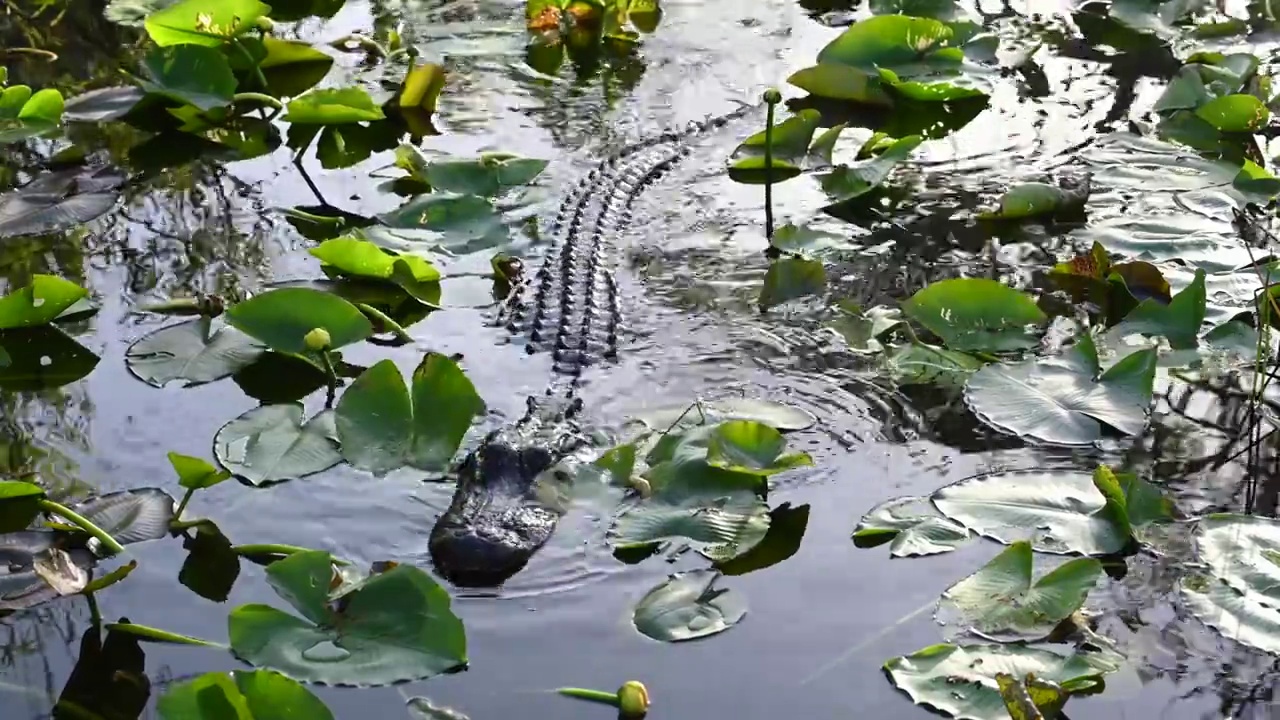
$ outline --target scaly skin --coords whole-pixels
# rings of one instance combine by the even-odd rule
[[[576,420],[581,404],[576,395],[579,377],[588,365],[615,357],[621,314],[609,255],[612,238],[629,219],[632,206],[639,194],[689,153],[688,138],[723,125],[752,109],[746,108],[627,146],[597,164],[563,199],[550,230],[558,243],[529,281],[517,285],[503,310],[509,330],[528,334],[527,352],[552,351],[554,377],[544,396],[528,398],[529,410],[517,423],[492,433],[464,459],[452,503],[432,529],[429,546],[437,572],[459,587],[491,587],[500,585],[520,570],[551,537],[564,510],[554,499],[554,466],[588,442]]]

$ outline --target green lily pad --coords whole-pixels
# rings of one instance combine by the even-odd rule
[[[892,499],[878,505],[861,518],[852,535],[855,546],[862,548],[876,547],[890,541],[890,553],[892,557],[915,557],[950,552],[971,538],[971,532],[962,525],[940,514],[925,497],[902,497]]]
[[[1166,304],[1154,299],[1146,299],[1130,312],[1116,328],[1117,332],[1139,333],[1167,337],[1173,349],[1195,348],[1199,342],[1198,337],[1205,318],[1207,297],[1205,282],[1207,273],[1202,269],[1196,269],[1193,282],[1177,294]]]
[[[505,153],[486,153],[473,160],[446,161],[431,163],[424,168],[423,178],[434,190],[483,197],[491,197],[499,195],[511,188],[528,185],[549,165],[547,160],[523,158]]]
[[[431,193],[414,199],[397,209],[379,216],[379,220],[390,228],[419,229],[434,231],[446,235],[452,240],[467,242],[477,240],[505,239],[507,233],[506,228],[491,201],[478,196]]]
[[[1270,112],[1264,103],[1253,95],[1233,94],[1212,99],[1195,109],[1195,114],[1219,130],[1225,132],[1254,132],[1266,126],[1270,118]]]
[[[839,63],[824,62],[795,72],[787,78],[787,82],[818,97],[855,102],[871,106],[890,107],[894,104],[893,99],[886,91],[878,73]]]
[[[168,493],[158,488],[138,488],[99,495],[71,506],[72,510],[80,514],[123,545],[159,539],[168,536],[170,524],[174,518],[176,503]]]
[[[17,115],[17,119],[21,121],[52,125],[56,125],[61,121],[65,107],[65,102],[60,92],[54,89],[48,88],[36,92],[28,98]]]
[[[725,398],[727,399],[700,401],[700,407],[692,407],[687,403],[679,406],[663,407],[639,413],[632,419],[660,431],[665,430],[678,422],[691,424],[701,421],[704,414],[707,423],[716,423],[728,420],[749,420],[759,422],[782,431],[795,431],[807,429],[816,423],[816,418],[804,409],[778,402],[746,398]]]
[[[1023,645],[964,645],[938,644],[908,655],[891,659],[884,666],[893,684],[906,693],[915,703],[934,707],[960,720],[1009,720],[996,678],[997,674],[1007,674],[1020,679],[1032,673],[1039,679],[1076,687],[1097,687],[1104,675],[1120,668],[1115,661],[1100,654],[1079,652],[1069,655]]]
[[[226,318],[229,324],[279,352],[303,355],[309,354],[304,337],[314,329],[321,328],[328,332],[330,339],[330,348],[335,349],[366,339],[373,333],[373,327],[367,317],[351,303],[331,294],[308,288],[297,287],[273,289],[252,297],[227,309]]]
[[[441,278],[441,273],[425,257],[386,250],[371,242],[347,237],[327,240],[309,252],[322,261],[328,268],[340,275],[381,280],[391,280],[396,273],[397,265],[404,265],[402,272],[416,283],[435,282]]]
[[[1058,624],[1080,608],[1102,572],[1102,564],[1096,559],[1082,558],[1066,561],[1033,582],[1033,549],[1028,541],[1014,543],[975,573],[947,589],[942,595],[938,610],[938,621],[959,630],[970,629],[989,639],[1004,642],[1041,639],[1049,635]]]
[[[305,477],[332,467],[342,461],[333,412],[325,410],[303,424],[304,412],[301,404],[289,403],[263,406],[252,409],[220,428],[214,439],[214,452],[220,464],[235,475],[255,485],[261,485]]]
[[[727,576],[737,576],[774,566],[794,556],[800,547],[807,529],[811,506],[807,504],[792,508],[790,503],[783,503],[770,511],[769,530],[759,542],[747,551],[729,559],[716,561],[714,568]]]
[[[1047,317],[1031,297],[998,281],[984,278],[955,278],[931,283],[902,303],[904,313],[942,339],[950,349],[962,351],[1003,351],[1020,350],[1034,346],[1038,339],[1027,330],[1028,326],[1039,326],[1047,321]]]
[[[353,87],[349,88],[314,90],[298,97],[289,102],[283,120],[297,125],[336,125],[381,120],[386,116],[364,89]]]
[[[1146,426],[1152,398],[1157,355],[1155,347],[1133,352],[1099,375],[1097,352],[1091,337],[1086,334],[1069,350],[1058,356],[1025,360],[1015,363],[987,365],[973,374],[965,386],[965,402],[979,419],[994,427],[1019,436],[1061,445],[1087,445],[1103,438],[1103,424],[1127,435],[1139,435]]]
[[[844,126],[836,126],[816,140],[812,139],[821,121],[821,113],[812,109],[805,109],[775,125],[772,130],[772,144],[769,148],[771,172],[766,172],[765,153],[769,135],[761,131],[747,138],[734,151],[729,169],[730,178],[737,182],[748,184],[778,183],[797,176],[810,166],[829,164],[831,149]]]
[[[806,452],[786,453],[786,440],[778,430],[758,422],[742,420],[721,423],[712,431],[706,455],[707,463],[712,466],[735,472],[766,476],[803,466],[813,466],[813,460]]]
[[[264,344],[216,318],[201,317],[189,321],[160,328],[146,335],[131,345],[125,353],[126,366],[134,376],[152,386],[163,387],[172,381],[183,381],[186,388],[211,382],[231,376],[254,363],[268,350]]]
[[[184,455],[171,451],[167,456],[179,479],[179,486],[191,490],[203,489],[211,487],[220,483],[231,477],[230,472],[222,471],[203,459]]]
[[[146,76],[139,84],[147,93],[160,96],[207,111],[225,107],[230,104],[237,88],[237,81],[224,55],[218,49],[194,44],[152,48],[143,61],[143,69]]]
[[[250,56],[257,60],[269,93],[276,98],[298,97],[321,81],[328,73],[333,63],[331,56],[302,41],[288,40],[267,36],[259,40],[252,38],[240,41],[249,49]],[[239,55],[234,55],[232,68],[238,72],[247,72],[249,67],[234,64]],[[272,11],[273,19],[279,19],[278,14],[278,0]]]
[[[336,427],[343,455],[352,466],[380,474],[407,464],[422,470],[435,471],[446,469],[476,417],[484,412],[485,406],[469,379],[452,359],[437,353],[428,353],[414,372],[411,393],[392,360],[383,360],[369,368],[343,393],[336,410]]]
[[[270,12],[270,7],[256,0],[182,0],[175,4],[152,13],[146,17],[145,26],[147,33],[156,44],[163,47],[184,44],[220,47],[231,39],[242,34]]]
[[[1248,515],[1219,513],[1208,515],[1200,520],[1196,529],[1196,543],[1199,559],[1207,565],[1208,575],[1189,575],[1182,583],[1183,598],[1195,615],[1208,625],[1229,638],[1270,653],[1280,653],[1280,570],[1280,523],[1271,518]]]
[[[0,330],[31,327],[48,324],[77,302],[88,296],[88,291],[69,281],[50,275],[36,274],[29,285],[11,292],[0,299]]]
[[[1109,484],[1105,475],[1074,472],[1013,471],[974,477],[941,488],[930,497],[936,509],[949,519],[982,535],[1007,544],[1027,539],[1037,552],[1061,554],[1104,555],[1120,552],[1130,543],[1132,532],[1144,525],[1169,520],[1169,506],[1157,489],[1141,479],[1131,476],[1120,476],[1118,497],[1115,484]],[[1108,488],[1105,495],[1099,486]]]
[[[0,480],[0,533],[18,532],[28,528],[41,510],[39,502],[45,498],[45,491],[38,486],[28,482]]]
[[[870,71],[886,68],[903,77],[936,72],[942,69],[957,69],[963,59],[962,51],[949,45],[954,33],[949,26],[934,19],[896,15],[881,15],[862,20],[854,24],[821,50],[817,57],[818,63],[834,63]]]
[[[732,590],[712,587],[721,574],[713,570],[697,570],[675,575],[651,590],[639,601],[633,613],[633,624],[639,632],[653,639],[665,642],[679,642],[705,637],[723,632],[739,622],[746,614],[746,601]]]
[[[102,88],[86,92],[66,100],[63,119],[69,122],[78,122],[95,123],[116,120],[125,117],[147,94],[142,88],[132,85]]]
[[[282,720],[288,716],[318,720],[333,720],[333,715],[323,703],[300,684],[278,673],[259,670],[250,672],[238,671],[230,673],[212,672],[174,686],[157,701],[157,709],[162,720]]]
[[[822,261],[791,257],[776,260],[772,262],[765,276],[759,299],[761,309],[767,309],[797,299],[808,296],[821,295],[826,290],[826,272]]]
[[[331,592],[334,575],[331,556],[321,551],[300,551],[267,566],[268,580],[277,593],[302,615],[302,619],[266,605],[254,604],[238,607],[231,615],[227,625],[233,654],[254,666],[268,668],[304,682],[372,686],[423,679],[464,667],[467,661],[465,632],[461,621],[451,612],[449,595],[423,571],[404,564]]]
[[[1081,181],[1057,184],[1051,184],[1035,182],[1019,184],[1011,188],[1001,197],[998,209],[992,212],[981,213],[980,217],[994,219],[1020,219],[1060,215],[1080,212],[1087,202],[1090,192],[1090,184],[1086,176]]]
[[[924,343],[913,341],[898,347],[887,357],[888,370],[895,382],[901,385],[933,385],[944,388],[963,388],[972,374],[985,365],[983,361],[971,355]]]
[[[832,198],[833,204],[848,202],[866,194],[886,181],[894,168],[906,160],[923,139],[920,135],[911,135],[893,141],[874,157],[851,165],[843,165],[820,177],[823,190]]]

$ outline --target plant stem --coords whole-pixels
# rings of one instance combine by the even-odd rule
[[[764,160],[765,166],[765,210],[766,238],[771,247],[774,229],[774,223],[772,209],[772,149],[773,129],[776,103],[767,101],[772,98],[766,98],[767,104],[767,115],[766,119]]]
[[[91,592],[84,595],[90,611],[91,624],[94,626],[100,626],[102,622],[102,619],[99,607],[92,592]]]
[[[254,60],[247,47],[243,44],[239,38],[235,38],[232,43],[239,51],[246,61],[250,64],[255,80],[258,84],[260,89],[267,90],[269,86],[261,69],[260,63]]]
[[[195,488],[188,488],[174,513],[175,522],[181,518],[184,511],[195,492]]]
[[[105,548],[113,554],[119,554],[125,552],[124,547],[106,532],[87,519],[67,507],[49,499],[41,499],[38,504],[42,509],[60,516],[68,520],[101,542]]]
[[[254,92],[241,92],[234,95],[232,99],[234,103],[239,103],[251,101],[256,101],[266,105],[270,106],[278,111],[285,109],[285,105],[279,100],[273,96],[262,93]]]
[[[401,343],[406,344],[412,344],[415,340],[405,331],[403,327],[388,316],[370,305],[362,303],[356,303],[357,308],[367,315],[383,324],[388,330],[394,334]]]
[[[309,548],[282,544],[251,544],[234,546],[230,549],[239,556],[274,555],[289,556],[296,553],[309,551]],[[347,566],[350,562],[331,556],[331,561],[336,565]]]
[[[563,696],[610,705],[616,708],[619,704],[619,700],[616,692],[610,692],[580,688],[565,687],[567,688],[560,688],[556,691]]]

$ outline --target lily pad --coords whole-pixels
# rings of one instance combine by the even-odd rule
[[[393,229],[419,229],[433,231],[448,236],[451,241],[466,242],[481,240],[492,242],[507,235],[507,230],[491,201],[478,196],[441,193],[433,193],[418,197],[397,209],[378,217],[381,222]]]
[[[721,574],[713,570],[696,570],[671,576],[667,581],[649,591],[638,603],[633,614],[633,623],[637,630],[648,637],[665,642],[679,642],[705,637],[723,632],[739,622],[746,614],[746,601],[732,590],[712,587]]]
[[[926,497],[900,497],[881,503],[864,515],[855,528],[852,537],[856,547],[868,548],[891,542],[890,553],[892,557],[913,557],[951,552],[971,537],[970,531],[962,525],[938,513]]]
[[[821,295],[826,290],[826,272],[823,263],[818,260],[791,257],[779,259],[772,262],[765,276],[759,299],[760,306],[764,310],[802,297]]]
[[[141,81],[141,86],[147,93],[164,97],[182,104],[187,104],[206,112],[218,108],[223,108],[230,104],[237,88],[237,81],[224,55],[215,48],[192,44],[182,44],[153,48],[144,59],[143,68],[146,78]]]
[[[163,720],[281,720],[286,717],[294,717],[318,720],[333,720],[333,715],[323,703],[300,684],[280,674],[268,671],[259,670],[250,672],[238,671],[230,673],[212,672],[173,686],[157,701],[157,710]]]
[[[0,299],[0,330],[31,327],[48,324],[88,295],[88,291],[71,282],[52,275],[35,274],[28,285],[12,292]]]
[[[1031,297],[998,281],[984,278],[955,278],[931,283],[903,303],[903,312],[939,337],[951,350],[996,352],[1026,349],[1035,345],[1037,340],[1027,327],[1043,325],[1048,318]]]
[[[1222,132],[1254,132],[1266,126],[1270,118],[1270,112],[1264,103],[1253,95],[1239,94],[1232,94],[1210,100],[1196,109],[1195,114]]]
[[[704,420],[708,423],[716,423],[728,420],[748,420],[761,423],[782,431],[795,431],[807,429],[816,423],[816,417],[802,408],[772,401],[746,398],[725,398],[727,399],[701,401],[697,406],[684,405],[654,409],[636,414],[632,419],[660,431],[665,430],[677,422],[696,423]]]
[[[786,453],[786,440],[778,430],[758,422],[743,420],[720,423],[712,432],[706,456],[709,465],[731,471],[766,476],[803,466],[813,466],[813,459],[806,453]]]
[[[1097,559],[1081,558],[1067,561],[1033,582],[1033,551],[1030,542],[1020,541],[1012,544],[981,569],[943,592],[938,609],[938,621],[960,630],[969,629],[989,639],[1004,642],[1042,639],[1049,635],[1058,623],[1078,610],[1102,573],[1102,565]]]
[[[807,529],[810,512],[809,504],[792,507],[790,503],[783,503],[770,511],[769,529],[764,537],[748,551],[729,559],[715,562],[715,569],[727,576],[737,576],[774,566],[794,556],[800,547]]]
[[[435,282],[441,278],[441,273],[425,257],[386,250],[371,242],[347,237],[328,240],[309,252],[326,264],[324,269],[340,275],[381,280],[390,280],[399,273],[417,283]]]
[[[836,126],[814,141],[813,136],[821,121],[821,112],[811,109],[805,109],[774,125],[770,133],[761,131],[747,138],[733,152],[729,175],[735,182],[750,184],[778,183],[798,176],[803,170],[816,166],[830,165],[831,150],[844,126]],[[765,158],[768,149],[770,163],[766,167]]]
[[[1117,331],[1167,337],[1173,349],[1193,348],[1197,346],[1200,329],[1205,320],[1207,296],[1205,283],[1207,275],[1203,269],[1196,269],[1193,282],[1177,294],[1167,303],[1152,299],[1146,299],[1126,315],[1124,320],[1116,327]]]
[[[148,334],[131,345],[126,352],[125,364],[134,376],[152,386],[163,387],[172,381],[183,381],[185,388],[211,382],[234,375],[260,358],[267,349],[265,345],[219,319],[201,317],[180,324],[165,326]]]
[[[1194,614],[1208,625],[1229,638],[1270,653],[1280,653],[1280,570],[1280,522],[1266,517],[1224,513],[1208,515],[1199,521],[1196,534],[1198,556],[1207,566],[1208,576],[1190,575],[1182,581],[1183,598]]]
[[[79,380],[91,373],[100,361],[100,357],[57,328],[47,325],[0,331],[0,383],[1,388],[14,391],[37,391],[60,387]]]
[[[117,120],[124,117],[145,97],[146,93],[142,88],[132,85],[102,88],[86,92],[67,100],[64,107],[63,119],[69,122],[97,123]]]
[[[421,570],[403,564],[333,592],[334,572],[329,554],[318,551],[301,551],[273,563],[266,568],[270,584],[303,618],[260,604],[243,605],[232,612],[227,624],[233,654],[254,666],[268,668],[304,682],[368,686],[418,680],[465,667],[467,661],[465,632],[461,621],[451,612],[449,594]]]
[[[848,202],[864,195],[884,183],[895,168],[910,157],[911,153],[922,143],[923,137],[919,135],[910,135],[893,141],[871,158],[849,165],[842,165],[820,177],[823,190],[831,197],[833,204]]]
[[[90,222],[114,209],[119,199],[118,189],[124,182],[124,176],[113,169],[99,168],[94,170],[74,169],[62,170],[44,174],[19,189],[0,194],[0,238],[42,234],[60,231]]]
[[[1079,652],[1068,655],[1022,645],[963,645],[941,644],[928,647],[906,656],[890,659],[884,666],[893,684],[909,695],[914,702],[936,708],[960,720],[1007,720],[1009,716],[1002,699],[996,679],[997,674],[1007,674],[1019,679],[1033,673],[1036,678],[1079,689],[1097,687],[1105,674],[1119,670],[1119,664],[1100,654]]]
[[[473,160],[442,161],[428,164],[424,169],[424,179],[434,190],[483,197],[494,197],[514,187],[528,185],[549,165],[547,160],[525,158],[505,153],[486,153]]]
[[[1029,541],[1037,552],[1062,554],[1105,555],[1120,552],[1129,545],[1132,532],[1146,524],[1169,520],[1170,507],[1158,490],[1145,481],[1130,475],[1118,476],[1104,473],[1013,471],[970,478],[941,488],[930,497],[935,507],[946,517],[982,535],[1007,544],[1023,540]]]
[[[335,349],[366,339],[374,332],[372,325],[366,316],[350,302],[331,294],[309,288],[287,287],[267,291],[226,309],[226,319],[229,324],[279,352],[301,355],[310,354],[304,337],[315,328],[322,328],[329,334],[330,348]]]
[[[987,424],[1015,435],[1061,445],[1088,445],[1103,438],[1103,424],[1127,435],[1139,435],[1146,426],[1153,393],[1157,353],[1152,347],[1127,355],[1100,376],[1096,349],[1090,335],[1084,334],[1071,349],[1058,356],[1025,360],[1017,363],[987,365],[972,375],[965,387],[965,400],[972,411]]]
[[[992,212],[982,213],[980,217],[1005,220],[1059,216],[1081,212],[1087,203],[1091,189],[1089,176],[1067,177],[1057,184],[1034,182],[1020,184],[1011,188],[1001,197],[998,209]]]
[[[179,485],[189,490],[205,489],[218,484],[231,477],[230,473],[222,471],[203,459],[170,452],[167,456],[179,479]]]
[[[235,475],[255,485],[262,485],[303,477],[326,470],[342,461],[334,420],[334,411],[325,410],[304,423],[304,410],[300,403],[264,405],[251,410],[221,427],[214,438],[214,452],[220,464]]]
[[[145,25],[147,33],[159,47],[184,44],[220,47],[231,39],[244,33],[270,12],[270,7],[256,0],[182,0],[170,6],[156,11],[146,16]]]
[[[129,544],[159,539],[168,536],[170,523],[174,518],[176,503],[168,493],[158,488],[138,488],[104,494],[73,505],[71,509],[92,522],[121,544]]]
[[[420,469],[433,471],[446,469],[476,417],[484,412],[485,406],[469,379],[452,359],[437,353],[428,353],[414,372],[412,390],[406,387],[400,372],[391,360],[383,360],[369,368],[343,393],[336,410],[336,428],[344,456],[353,466],[380,474],[407,464]]]
[[[313,90],[292,100],[287,106],[287,112],[283,121],[299,125],[337,125],[382,120],[385,116],[381,108],[377,106],[365,90],[354,87],[350,88]]]

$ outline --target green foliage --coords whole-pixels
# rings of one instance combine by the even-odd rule
[[[674,575],[648,592],[636,605],[632,619],[634,625],[639,632],[656,640],[667,642],[694,640],[723,632],[739,622],[746,614],[746,602],[732,590],[712,587],[721,574],[713,570],[696,570]]]
[[[159,699],[157,706],[160,717],[167,720],[281,720],[286,717],[304,717],[319,720],[333,720],[333,715],[323,703],[300,684],[280,674],[268,671],[211,672],[174,686]]]
[[[997,352],[1025,349],[1034,345],[1038,340],[1027,329],[1044,324],[1048,318],[1031,297],[994,280],[979,278],[960,278],[931,283],[902,304],[904,314],[927,328],[953,350]]]

